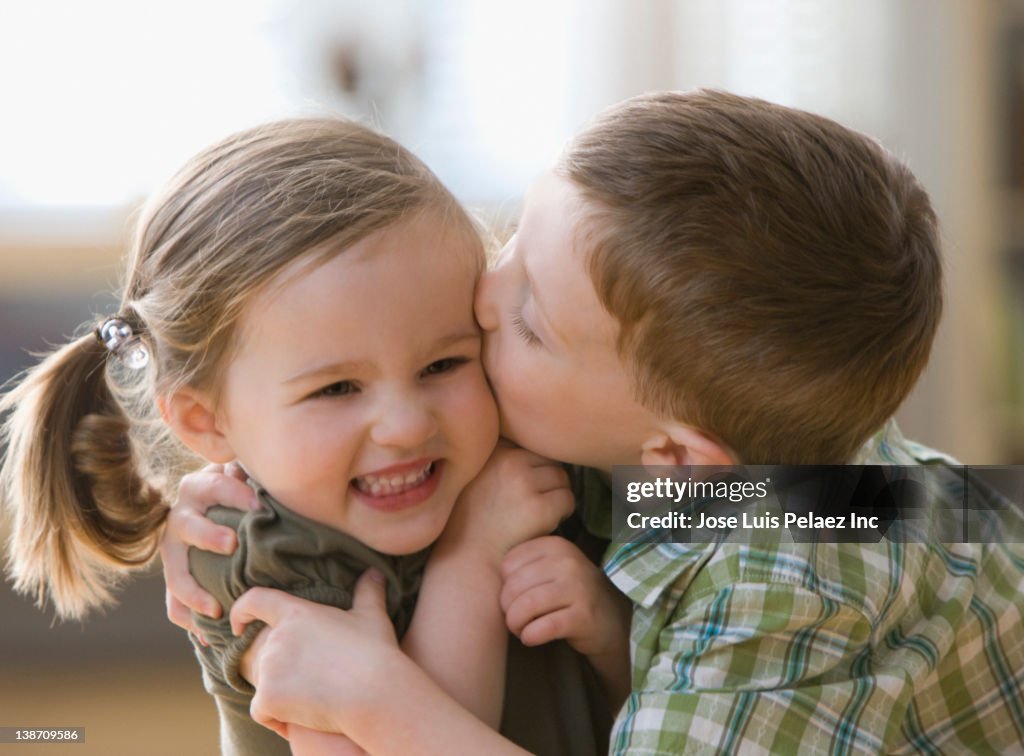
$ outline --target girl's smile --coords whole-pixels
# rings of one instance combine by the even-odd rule
[[[351,484],[356,494],[368,506],[384,511],[396,511],[417,505],[428,499],[435,491],[443,474],[443,460],[429,460],[425,462],[421,460],[413,463],[398,465],[354,478]]]

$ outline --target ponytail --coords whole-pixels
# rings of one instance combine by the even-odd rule
[[[0,400],[0,415],[7,415],[2,432],[8,446],[0,475],[0,502],[10,514],[13,528],[9,543],[10,571],[17,591],[33,595],[41,608],[50,599],[60,617],[80,619],[92,608],[112,604],[112,591],[128,568],[148,564],[157,550],[160,527],[168,512],[162,493],[141,476],[133,453],[132,424],[122,403],[111,390],[107,374],[108,350],[91,332],[56,350],[23,376],[21,382]]]

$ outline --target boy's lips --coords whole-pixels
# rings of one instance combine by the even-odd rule
[[[418,460],[414,462],[381,469],[355,478],[351,482],[351,487],[360,500],[373,508],[385,511],[396,511],[419,504],[429,498],[436,489],[441,476],[442,460]]]

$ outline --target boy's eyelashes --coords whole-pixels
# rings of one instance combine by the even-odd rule
[[[517,309],[510,312],[510,317],[514,329],[521,338],[530,346],[538,346],[542,343],[539,337],[526,323],[523,319],[521,310]]]
[[[420,377],[429,377],[441,375],[452,372],[461,366],[471,362],[471,358],[467,356],[453,356],[440,359],[430,363],[420,373]],[[353,380],[342,380],[330,384],[312,393],[309,398],[313,399],[320,398],[329,398],[345,396],[359,392],[361,387]]]

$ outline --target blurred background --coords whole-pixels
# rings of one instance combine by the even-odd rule
[[[563,142],[603,106],[644,90],[714,86],[820,112],[874,136],[908,162],[930,192],[942,222],[948,270],[946,315],[928,372],[900,415],[905,434],[976,464],[1024,463],[1024,0],[520,0],[510,3],[463,0],[91,0],[38,0],[0,6],[0,381],[31,364],[30,353],[60,342],[92,315],[113,312],[119,257],[126,249],[133,213],[149,191],[199,148],[235,130],[284,115],[338,113],[364,118],[417,151],[462,200],[499,225],[514,220],[523,190],[553,159]],[[161,582],[148,577],[134,582],[117,610],[79,625],[53,626],[52,617],[0,586],[0,727],[86,727],[85,745],[32,747],[33,752],[188,754],[216,753],[216,721],[184,634],[164,621]]]

